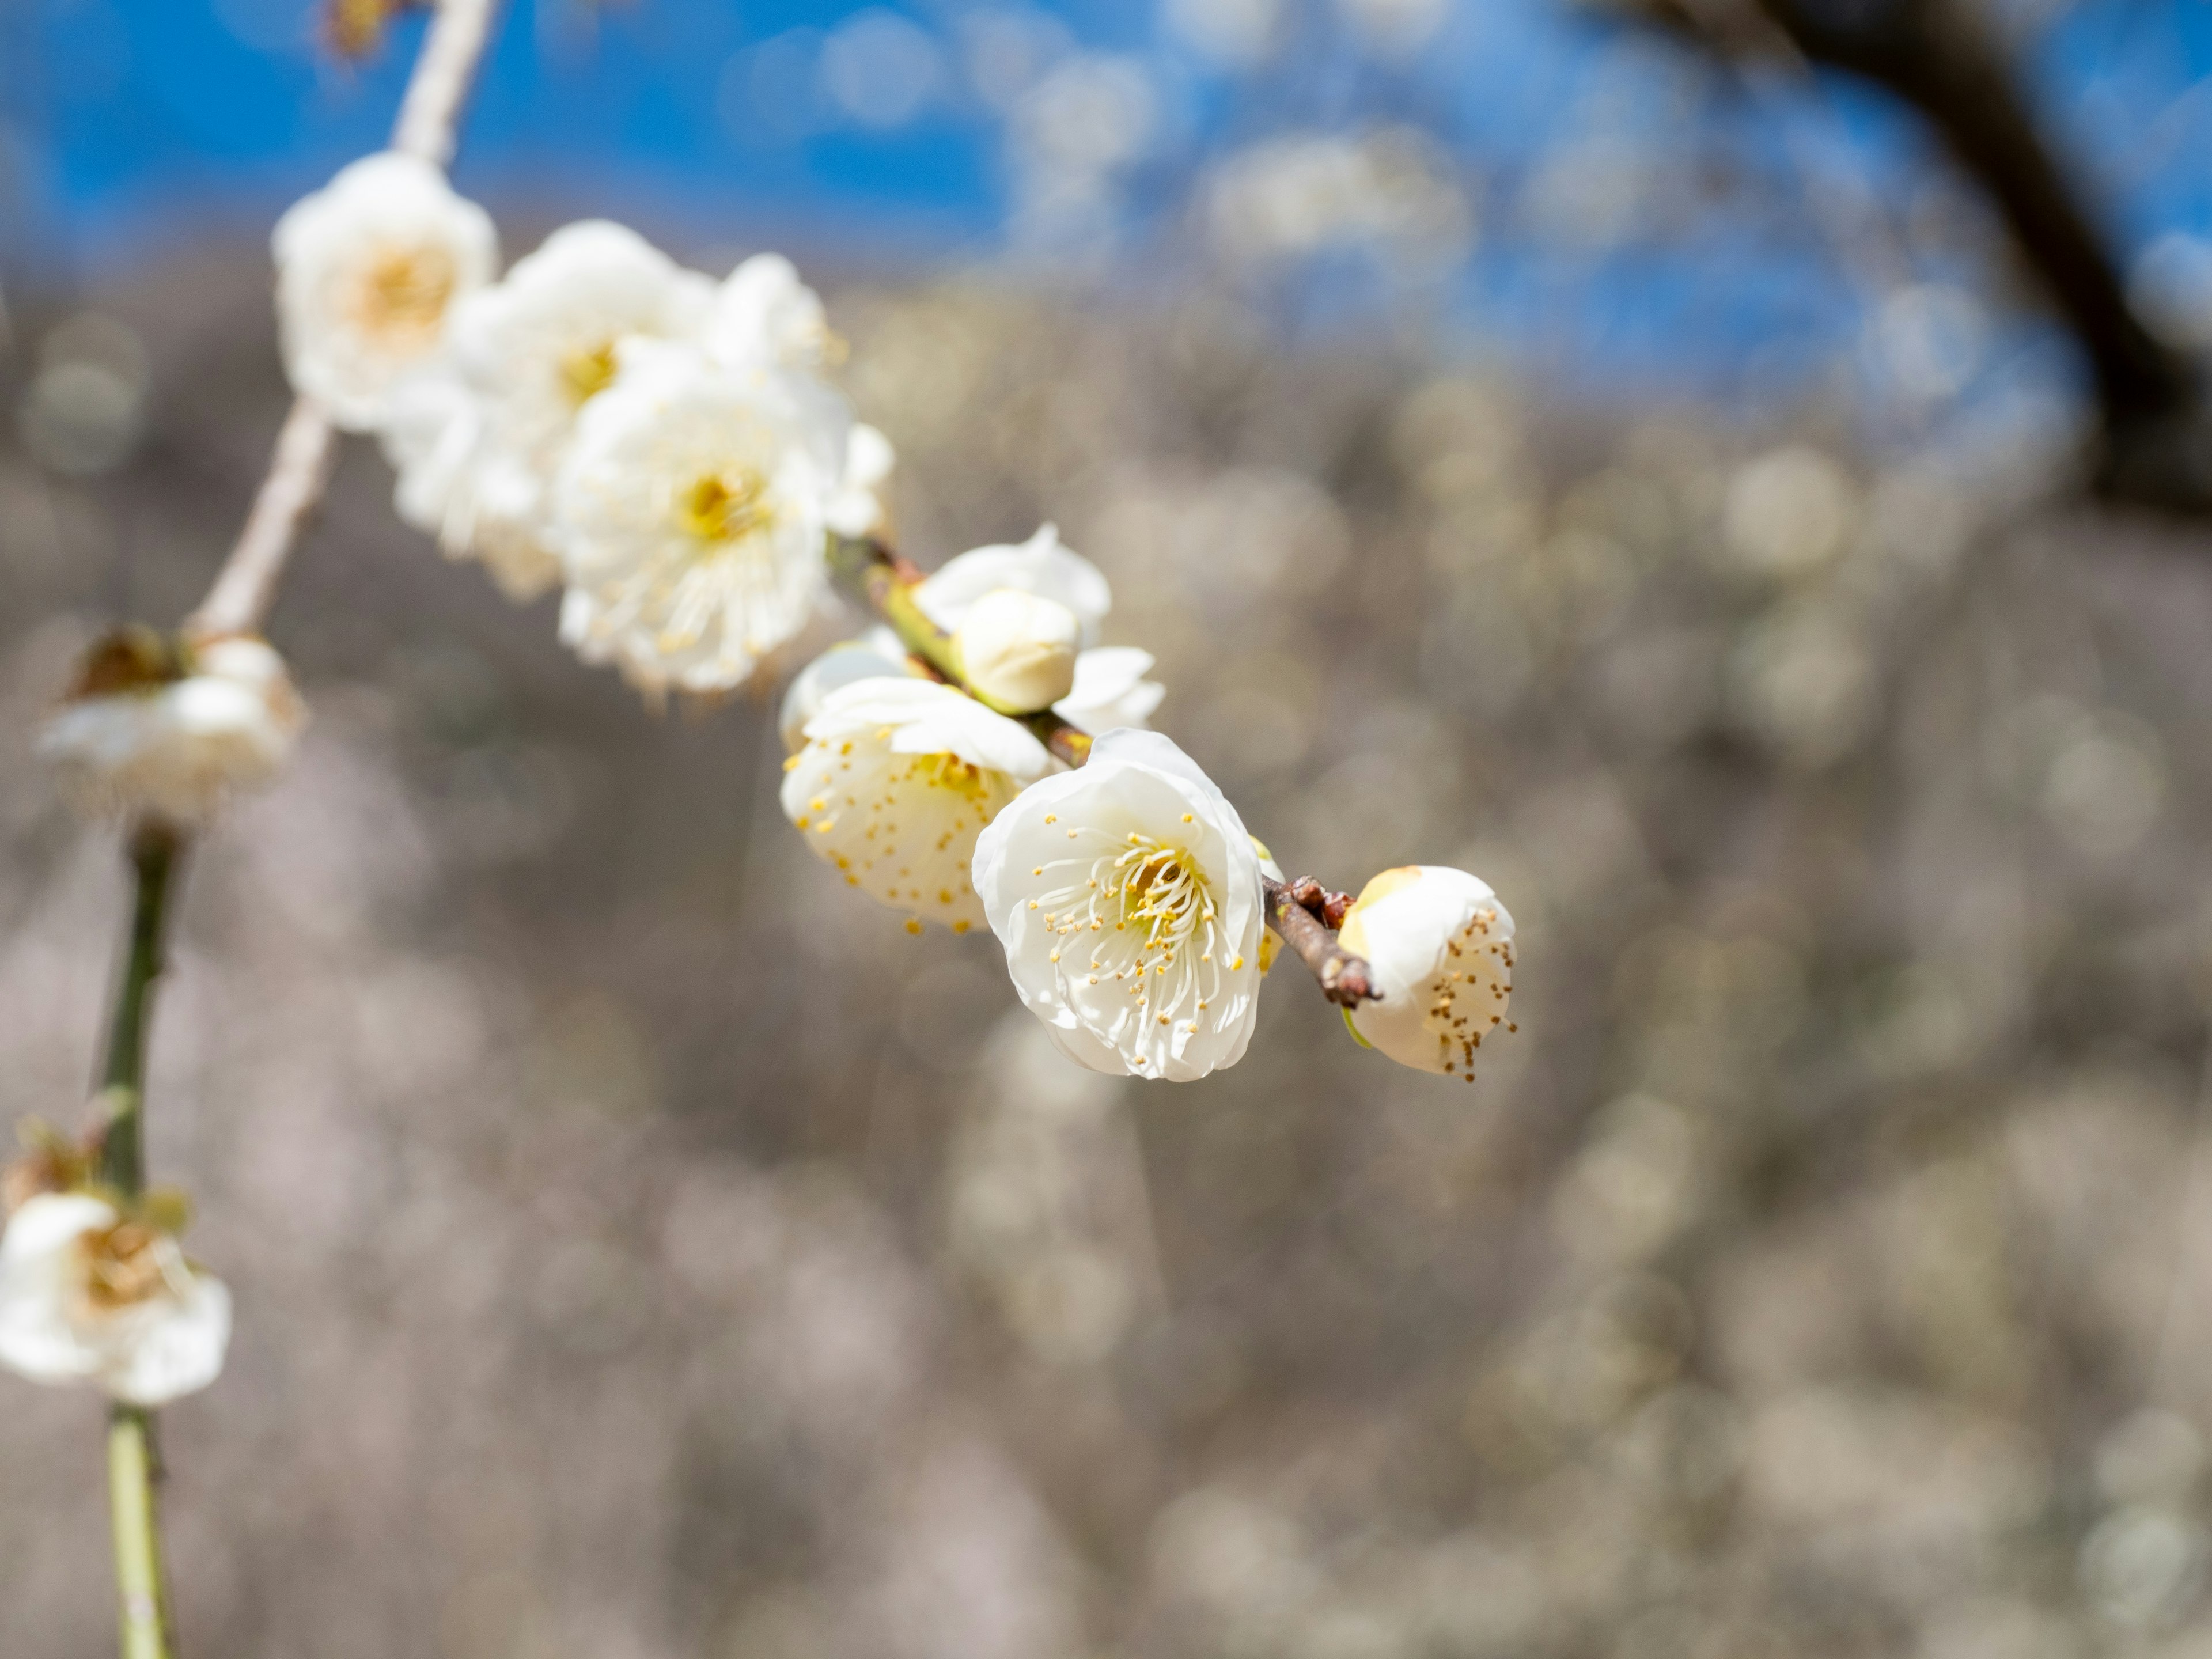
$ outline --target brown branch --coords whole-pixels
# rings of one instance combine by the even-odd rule
[[[203,602],[185,623],[185,632],[204,638],[258,630],[270,611],[291,553],[325,491],[334,455],[336,434],[326,411],[304,394],[295,398],[241,533]],[[452,157],[459,120],[500,0],[441,0],[413,70],[394,128],[392,148],[443,167]]]
[[[2202,379],[2189,358],[2157,339],[2132,312],[2110,236],[2037,127],[2002,45],[1967,0],[1627,0],[1633,10],[1726,56],[1773,55],[1778,33],[1805,59],[1854,75],[1886,89],[1925,118],[1961,168],[1994,205],[2022,263],[2033,275],[2089,362],[2103,427],[2094,483],[2107,496],[2185,513],[2212,513],[2212,420]]]
[[[948,635],[926,615],[913,595],[925,573],[874,539],[832,537],[828,557],[831,572],[845,590],[886,623],[916,660],[935,678],[969,694]],[[1314,975],[1327,999],[1346,1008],[1380,997],[1366,961],[1342,949],[1334,929],[1349,902],[1344,894],[1330,892],[1310,877],[1287,885],[1262,875],[1261,884],[1269,925]],[[1050,751],[1071,767],[1082,766],[1091,752],[1091,736],[1049,709],[1021,719]]]
[[[1337,933],[1299,901],[1297,891],[1314,884],[1310,878],[1291,885],[1262,876],[1262,886],[1269,922],[1285,945],[1305,963],[1330,1001],[1349,1010],[1366,1000],[1380,1000],[1368,963],[1342,948]]]

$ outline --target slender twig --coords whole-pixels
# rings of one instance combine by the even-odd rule
[[[277,440],[270,466],[241,533],[202,605],[185,623],[186,631],[204,638],[256,630],[262,625],[304,525],[322,501],[332,465],[337,435],[328,414],[314,398],[297,396]],[[459,119],[483,53],[499,0],[441,0],[418,56],[394,129],[392,148],[443,167],[453,152]]]
[[[110,1020],[101,1094],[100,1179],[130,1200],[143,1192],[145,1170],[143,1125],[146,1049],[152,994],[183,841],[169,826],[148,819],[137,826],[130,843],[137,884],[122,981]],[[326,411],[305,396],[295,398],[241,534],[202,604],[184,624],[185,633],[204,638],[258,630],[271,606],[291,552],[327,486],[336,435]],[[112,1410],[109,1436],[110,1489],[123,1659],[170,1659],[172,1620],[163,1572],[158,1508],[160,1465],[154,1413],[119,1403]],[[394,132],[393,147],[441,166],[452,156],[458,119],[489,33],[499,0],[441,0],[412,73]]]
[[[830,568],[844,587],[885,622],[915,658],[940,680],[975,695],[963,680],[950,636],[922,611],[913,591],[924,576],[919,568],[872,538],[831,538]],[[1289,885],[1262,875],[1261,884],[1268,924],[1313,974],[1328,1000],[1348,1009],[1380,996],[1367,962],[1343,948],[1323,915],[1341,916],[1343,895],[1329,893],[1310,878]],[[1022,720],[1054,754],[1071,766],[1083,765],[1091,749],[1091,737],[1048,709]]]

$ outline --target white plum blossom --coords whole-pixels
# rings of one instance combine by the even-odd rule
[[[287,370],[294,386],[321,402],[338,425],[356,431],[378,427],[387,416],[394,389],[438,358],[456,304],[494,279],[498,257],[496,234],[483,210],[454,193],[439,168],[415,156],[386,151],[342,168],[328,185],[296,203],[278,222],[273,236],[280,337]]]
[[[38,744],[64,793],[88,815],[120,817],[148,812],[185,826],[205,823],[234,793],[266,783],[281,769],[306,720],[306,711],[277,653],[259,638],[236,635],[197,644],[173,643],[147,629],[131,629],[109,635],[88,653],[71,692],[43,728]]]
[[[1062,544],[1055,526],[1047,523],[1024,544],[988,545],[958,555],[928,576],[915,590],[915,599],[924,614],[948,633],[957,632],[971,606],[988,595],[1005,588],[1035,594],[1064,606],[1079,619],[1084,645],[1096,645],[1103,620],[1111,607],[1111,588],[1097,566]]]
[[[206,1387],[221,1371],[231,1327],[230,1296],[222,1283],[187,1261],[173,1236],[148,1223],[128,1219],[104,1199],[82,1193],[46,1193],[30,1197],[13,1215],[0,1238],[0,1364],[40,1384],[95,1384],[118,1401],[141,1407],[156,1407]]]
[[[925,579],[915,591],[916,604],[930,619],[949,632],[957,633],[973,605],[999,590],[1014,589],[1062,605],[1078,618],[1082,646],[1070,691],[1052,704],[1055,713],[1094,736],[1119,726],[1143,727],[1165,695],[1164,687],[1145,678],[1154,665],[1153,656],[1135,647],[1097,646],[1103,619],[1111,609],[1111,585],[1093,563],[1062,544],[1055,526],[1047,523],[1024,544],[984,546],[957,556]]]
[[[816,369],[833,354],[834,337],[828,329],[824,307],[817,295],[800,280],[792,262],[780,254],[766,253],[746,259],[720,285],[704,338],[708,350],[727,366]]]
[[[547,526],[550,485],[570,444],[580,413],[614,382],[622,343],[633,339],[696,341],[704,336],[714,311],[715,289],[708,277],[682,268],[633,232],[611,222],[587,221],[563,227],[498,282],[469,296],[453,309],[447,364],[434,385],[410,389],[383,425],[384,447],[398,476],[395,503],[405,520],[434,534],[450,557],[481,557],[510,595],[527,599],[553,585],[561,574]]]
[[[1050,707],[1069,695],[1075,680],[1081,625],[1074,613],[1054,600],[1019,589],[1001,588],[987,594],[969,607],[953,637],[953,655],[966,685],[988,704],[1011,714],[1032,714]]]
[[[889,629],[877,629],[857,639],[836,644],[811,661],[793,679],[779,708],[778,732],[788,754],[805,746],[805,726],[820,713],[826,696],[844,686],[874,678],[903,678],[912,674],[908,656]]]
[[[561,562],[545,542],[544,486],[533,465],[521,452],[490,440],[489,405],[453,374],[422,376],[397,391],[380,433],[384,449],[396,472],[395,507],[403,521],[434,537],[449,558],[478,560],[508,598],[525,603],[559,585]]]
[[[1256,1015],[1263,922],[1258,852],[1234,809],[1208,777],[1170,740],[1157,733],[1115,729],[1096,741],[1085,765],[1035,783],[979,837],[974,881],[1021,999],[1069,1055],[1099,1071],[1188,1081],[1236,1062],[1245,1053]]]
[[[625,346],[619,380],[586,410],[553,490],[555,531],[568,585],[562,615],[562,636],[589,660],[613,662],[647,692],[723,690],[745,681],[760,658],[796,635],[827,590],[826,538],[872,510],[872,498],[848,485],[851,420],[842,400],[817,380],[769,369],[730,370],[694,349],[635,341]]]
[[[913,917],[908,928],[919,932],[921,920],[938,921],[960,933],[987,919],[970,876],[979,834],[1051,764],[1048,751],[1025,728],[950,686],[916,678],[866,678],[830,692],[805,728],[805,746],[787,761],[781,804],[811,848],[843,873],[848,884]]]
[[[1081,652],[1076,659],[1073,684],[1067,694],[1053,704],[1054,711],[1085,732],[1099,735],[1117,727],[1143,728],[1166,694],[1164,685],[1145,678],[1155,664],[1152,653],[1129,647],[1096,647]]]
[[[1513,962],[1513,921],[1488,884],[1468,872],[1449,867],[1415,866],[1386,870],[1370,880],[1346,915],[1338,936],[1342,947],[1366,959],[1381,1000],[1363,1002],[1347,1014],[1348,1023],[1359,1040],[1402,1064],[1431,1073],[1473,1078],[1473,1060],[1484,1038],[1507,1018]]]

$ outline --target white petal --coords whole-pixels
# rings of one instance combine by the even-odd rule
[[[85,1195],[47,1194],[32,1197],[14,1214],[0,1240],[0,1364],[33,1381],[52,1385],[94,1376],[103,1355],[70,1321],[70,1304],[78,1292],[76,1262],[79,1243],[85,1234],[115,1225],[118,1213],[106,1202]]]
[[[956,556],[920,584],[914,596],[923,612],[948,632],[957,630],[969,606],[992,591],[1011,587],[1054,600],[1073,612],[1082,623],[1085,642],[1095,641],[1101,622],[1111,607],[1111,587],[1095,565],[1060,544],[1055,526],[1046,524],[1024,544],[981,547]]]
[[[155,1407],[204,1388],[216,1378],[222,1367],[232,1325],[232,1304],[228,1288],[213,1276],[185,1268],[173,1294],[162,1295],[117,1316],[100,1375],[110,1395],[134,1405]]]

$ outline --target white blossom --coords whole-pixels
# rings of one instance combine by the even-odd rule
[[[1346,915],[1338,937],[1342,946],[1368,961],[1381,1000],[1362,1003],[1347,1016],[1355,1036],[1401,1064],[1436,1073],[1472,1077],[1475,1049],[1507,1016],[1513,960],[1513,921],[1488,885],[1467,872],[1443,866],[1404,866],[1383,872],[1369,881]]]
[[[917,605],[939,626],[956,634],[975,604],[999,590],[1013,589],[1053,601],[1073,613],[1079,624],[1082,646],[1070,691],[1052,704],[1055,713],[1094,736],[1119,726],[1143,727],[1165,695],[1164,687],[1145,678],[1153,665],[1153,656],[1135,647],[1097,646],[1103,619],[1111,609],[1111,586],[1096,566],[1061,544],[1055,526],[1048,523],[1024,544],[984,546],[957,556],[925,579],[915,592]]]
[[[807,744],[804,728],[820,713],[826,696],[844,686],[874,678],[903,678],[911,676],[908,657],[889,629],[878,628],[855,640],[840,642],[811,661],[792,679],[779,708],[778,728],[787,752],[796,752]]]
[[[924,614],[947,632],[957,632],[970,607],[988,594],[1005,588],[1036,594],[1063,605],[1078,617],[1085,646],[1096,644],[1103,620],[1112,606],[1110,585],[1095,565],[1061,544],[1055,525],[1045,524],[1025,544],[988,545],[958,555],[931,574],[915,589],[915,599]]]
[[[1149,652],[1130,647],[1097,647],[1081,652],[1076,659],[1073,684],[1066,695],[1053,704],[1054,711],[1082,730],[1097,736],[1116,727],[1143,728],[1165,695],[1165,687],[1145,678],[1156,660]]]
[[[321,401],[338,425],[357,430],[376,427],[386,417],[393,389],[437,357],[457,302],[491,281],[497,269],[497,239],[490,220],[480,207],[454,194],[438,167],[411,155],[383,152],[355,162],[283,215],[273,234],[280,334],[287,371],[295,388]]]
[[[589,660],[613,662],[647,692],[723,690],[744,682],[759,659],[797,635],[827,589],[826,538],[849,507],[850,416],[836,394],[813,379],[768,369],[729,370],[695,349],[634,342],[625,347],[619,380],[586,410],[553,490],[555,534],[569,584],[562,614],[562,636]]]
[[[47,1194],[30,1197],[15,1213],[0,1236],[0,1364],[35,1382],[47,1384],[93,1383],[129,1405],[156,1407],[204,1388],[220,1373],[231,1327],[230,1296],[222,1283],[188,1262],[173,1236],[145,1223],[125,1219],[108,1201],[87,1194]]]
[[[817,295],[800,280],[792,263],[781,254],[765,253],[744,260],[719,288],[705,337],[708,349],[726,366],[818,369],[832,354],[835,338],[828,329],[824,307]]]
[[[488,404],[454,374],[420,376],[396,392],[381,431],[383,447],[396,472],[395,507],[402,520],[434,537],[449,558],[478,560],[508,598],[525,603],[559,585],[561,562],[544,543],[544,483],[523,453],[491,441]]]
[[[991,705],[1012,714],[1030,714],[1051,707],[1071,692],[1075,677],[1081,625],[1073,612],[1056,601],[1017,588],[995,589],[969,606],[952,639],[954,659],[969,689]]]
[[[305,721],[306,711],[277,653],[258,638],[238,635],[194,645],[174,645],[144,629],[125,629],[110,636],[88,654],[76,685],[42,731],[38,745],[64,793],[83,811],[100,817],[151,812],[185,826],[205,823],[235,793],[264,784],[280,769]]]
[[[1051,764],[1048,751],[1025,728],[950,686],[917,678],[875,677],[830,691],[805,729],[806,746],[788,760],[781,797],[783,808],[813,851],[842,872],[848,884],[915,918],[942,921],[960,933],[986,919],[969,874],[979,834]]]
[[[1097,739],[1085,766],[1035,783],[981,835],[976,850],[974,885],[1006,953],[1016,991],[1066,1054],[1099,1071],[1188,1081],[1241,1059],[1256,1018],[1262,923],[1259,854],[1234,809],[1208,777],[1171,741],[1156,733],[1117,729]]]
[[[630,340],[698,340],[714,314],[714,287],[706,276],[683,269],[630,230],[610,222],[592,220],[562,228],[494,285],[469,296],[453,309],[447,362],[433,381],[398,399],[382,432],[386,453],[398,475],[395,504],[405,520],[435,535],[449,556],[481,558],[509,594],[526,599],[554,585],[561,573],[548,522],[551,483],[571,444],[580,414],[614,382],[621,345]]]

